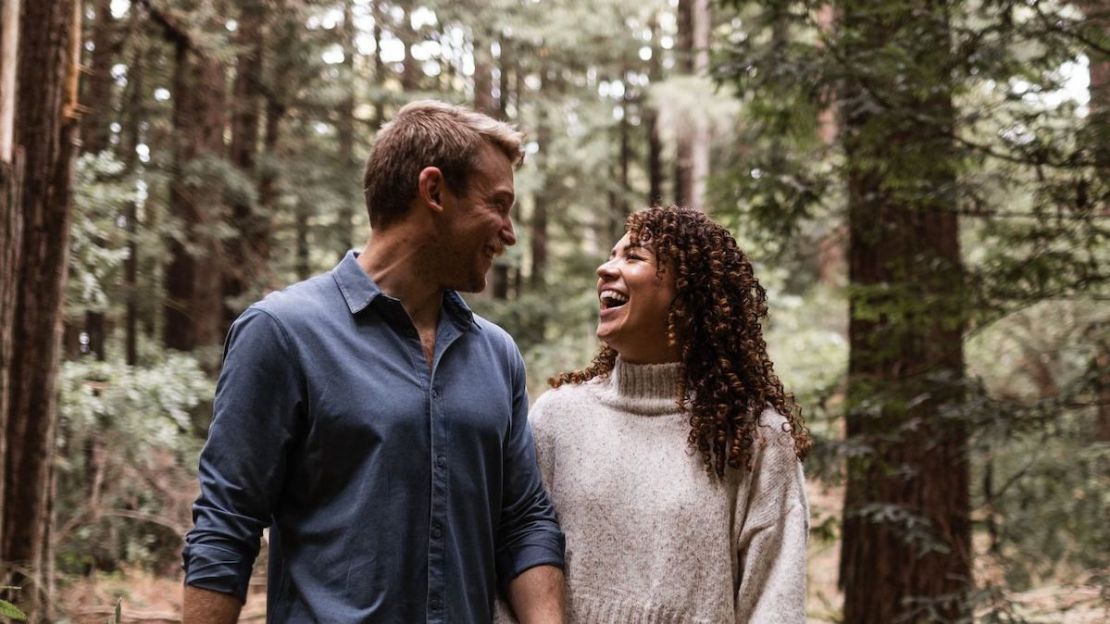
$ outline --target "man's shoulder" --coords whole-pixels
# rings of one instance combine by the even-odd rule
[[[262,299],[252,305],[249,309],[267,314],[283,325],[295,324],[316,319],[333,308],[336,295],[336,286],[330,273],[323,273],[268,294]]]

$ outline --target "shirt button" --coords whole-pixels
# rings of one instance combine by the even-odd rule
[[[431,393],[433,398],[437,398],[439,397],[439,393],[438,390],[434,389],[433,389]]]
[[[439,467],[444,467],[446,463],[446,459],[445,456],[441,455],[436,458],[436,462]]]
[[[442,533],[442,529],[440,524],[437,522],[432,524],[432,535],[435,539],[441,537]]]
[[[433,596],[430,600],[430,606],[432,610],[438,611],[442,606],[442,602],[438,596]]]

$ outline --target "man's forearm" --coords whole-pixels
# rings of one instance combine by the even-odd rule
[[[242,604],[236,597],[228,594],[186,585],[184,589],[182,624],[235,624],[238,620]]]
[[[557,567],[549,565],[541,565],[527,569],[509,583],[509,596],[510,602],[520,624],[563,624],[565,620],[565,583],[563,571]]]

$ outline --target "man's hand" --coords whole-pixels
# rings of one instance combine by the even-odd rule
[[[526,570],[509,583],[509,599],[514,612],[520,624],[563,624],[565,620],[565,581],[563,571],[557,567],[548,565],[539,565]]]
[[[223,593],[186,585],[184,589],[182,624],[235,624],[238,620],[242,604],[236,597]]]

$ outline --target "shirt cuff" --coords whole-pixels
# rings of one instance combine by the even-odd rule
[[[542,565],[551,565],[565,570],[564,539],[561,533],[553,535],[536,536],[529,543],[519,545],[509,550],[502,551],[498,556],[497,566],[503,586],[507,587],[508,583],[528,569]]]
[[[183,552],[186,585],[228,594],[238,598],[241,602],[245,602],[249,581],[253,567],[251,561],[245,561],[240,553],[222,546],[208,544],[206,545],[187,545]]]

